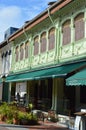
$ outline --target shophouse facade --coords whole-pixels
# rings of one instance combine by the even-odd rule
[[[10,73],[6,78],[5,82],[9,83],[9,96],[8,101],[12,101],[15,100],[15,94],[19,92],[21,96],[26,93],[27,93],[27,103],[31,102],[32,103],[34,104],[34,108],[36,109],[40,109],[48,111],[50,109],[56,110],[57,113],[69,114],[70,111],[71,113],[75,112],[78,107],[83,103],[85,104],[85,95],[82,94],[86,89],[84,86],[80,87],[81,86],[75,87],[77,86],[66,86],[66,79],[72,75],[86,67],[86,59],[85,61],[86,53],[86,48],[85,44],[86,40],[86,1],[84,0],[80,1],[80,0],[73,1],[75,0],[62,0],[55,2],[53,5],[49,6],[46,10],[30,21],[24,24],[22,28],[20,28],[17,32],[10,36],[8,40],[12,45],[12,61]],[[84,98],[84,103],[83,101]]]
[[[8,38],[8,37],[14,33],[14,32],[18,30],[18,28],[11,27],[7,29],[4,33],[4,41],[0,43],[0,101],[8,101],[9,93],[9,83],[7,83],[6,84],[5,79],[9,74],[11,68],[12,54],[12,42],[9,43]]]
[[[7,40],[6,40],[0,44],[0,101],[8,101],[9,93],[9,83],[6,83],[4,82],[6,77],[7,77],[11,68],[12,53],[12,51],[11,53],[12,45],[10,42],[9,45]]]

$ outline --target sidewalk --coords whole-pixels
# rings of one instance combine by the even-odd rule
[[[68,128],[61,126],[63,125],[59,125],[56,123],[50,122],[48,121],[44,122],[40,121],[39,123],[40,125],[33,126],[29,126],[27,127],[31,130],[68,130]]]
[[[28,126],[20,125],[15,125],[11,124],[13,125],[9,124],[5,124],[4,122],[0,122],[0,130],[68,130],[68,128],[62,126],[57,124],[58,123],[55,123],[47,121],[43,122],[44,121],[39,121],[39,125]]]

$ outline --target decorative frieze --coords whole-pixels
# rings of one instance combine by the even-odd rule
[[[72,48],[72,45],[68,45],[70,46],[66,46],[61,48],[59,60],[61,59],[61,60],[65,58],[70,58],[72,55],[72,50],[73,52]]]

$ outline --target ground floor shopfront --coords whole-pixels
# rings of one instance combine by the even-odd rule
[[[57,108],[57,106],[60,111],[62,108],[62,104],[58,104],[60,105],[58,107],[57,104],[57,99],[59,99],[58,101],[59,103],[59,100],[62,101],[64,93],[63,87],[64,85],[64,79],[55,78],[55,79],[50,78],[50,79],[37,80],[33,81],[16,82],[8,83],[10,84],[9,91],[10,92],[8,100],[10,103],[10,101],[14,101],[16,97],[16,94],[19,93],[20,95],[20,104],[25,106],[26,105],[30,103],[32,103],[34,107],[34,109],[39,109],[47,111],[51,109],[56,110]],[[24,96],[25,92],[27,94],[26,103],[24,103]],[[24,89],[25,88],[27,89]]]
[[[86,101],[86,93],[85,95],[86,90],[86,86],[65,86],[65,80],[60,78],[56,78],[54,79],[39,80],[32,82],[34,81],[30,81],[15,83],[10,83],[11,85],[12,86],[8,87],[8,97],[4,98],[4,99],[8,98],[8,102],[15,101],[16,97],[16,93],[19,93],[21,95],[20,100],[20,105],[24,105],[23,106],[30,104],[28,103],[32,103],[34,107],[34,109],[40,109],[46,111],[51,110],[49,109],[56,110],[57,113],[67,115],[72,114],[76,111],[80,111],[78,110],[82,108],[80,107],[85,107]],[[24,101],[24,96],[25,92],[27,95],[27,97]],[[26,85],[26,87],[24,86],[21,85]],[[23,90],[22,87],[25,87]],[[22,96],[21,94],[22,92]]]
[[[58,113],[67,115],[72,114],[82,105],[84,105],[86,104],[85,95],[86,86],[82,86],[80,87],[79,85],[73,86],[67,86],[66,83],[66,79],[78,71],[80,71],[86,63],[84,62],[79,62],[77,63],[69,64],[56,67],[49,69],[45,69],[31,72],[16,74],[8,76],[6,80],[6,84],[9,84],[8,90],[6,92],[5,89],[6,85],[4,86],[4,90],[3,95],[7,94],[8,92],[8,96],[6,100],[9,102],[14,101],[16,98],[16,94],[19,93],[21,98],[20,101],[20,102],[22,105],[26,105],[30,103],[32,103],[34,107],[34,109],[41,109],[47,111],[51,109],[56,111]],[[27,96],[24,98],[25,93]]]

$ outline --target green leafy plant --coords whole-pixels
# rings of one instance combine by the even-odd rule
[[[36,116],[34,115],[32,115],[32,113],[19,112],[19,118],[20,124],[24,125],[23,124],[25,125],[30,124],[37,124],[37,120],[38,121]]]
[[[38,121],[36,116],[34,115],[30,112],[29,113],[24,111],[19,111],[21,110],[17,108],[19,107],[15,104],[13,103],[7,104],[9,103],[3,103],[0,107],[0,116],[1,120],[5,121],[7,123],[22,124],[22,125],[25,124],[25,125],[30,124],[37,124],[37,120]],[[32,105],[31,108],[32,110]]]

